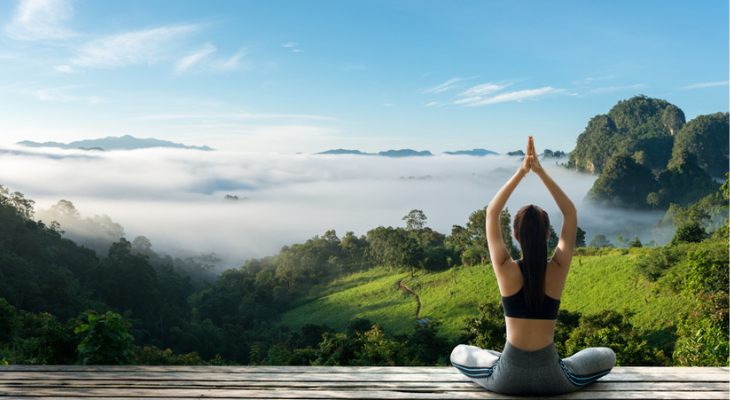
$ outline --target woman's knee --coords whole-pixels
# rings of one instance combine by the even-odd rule
[[[469,366],[490,367],[494,366],[499,359],[500,353],[496,352],[497,351],[485,350],[474,346],[466,345],[458,345],[452,352],[450,358],[452,364],[457,364],[463,366]]]
[[[596,347],[582,350],[575,354],[563,360],[564,364],[568,366],[573,371],[577,373],[585,373],[597,371],[610,370],[615,366],[616,360],[615,352],[611,349],[606,347]]]

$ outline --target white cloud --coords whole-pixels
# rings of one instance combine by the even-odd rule
[[[519,158],[504,156],[473,157],[467,156],[441,156],[395,159],[382,157],[261,154],[224,151],[208,152],[168,149],[98,152],[20,148],[0,147],[0,183],[37,201],[36,209],[47,209],[61,199],[71,200],[83,216],[106,214],[123,226],[129,240],[143,234],[151,240],[156,251],[195,254],[201,251],[214,251],[225,258],[229,267],[238,267],[247,259],[275,254],[284,245],[299,243],[334,228],[340,237],[351,230],[358,236],[379,226],[403,226],[402,217],[413,209],[421,209],[428,216],[428,227],[448,235],[453,224],[465,225],[472,212],[483,207],[519,167]],[[590,239],[597,232],[613,237],[635,222],[647,222],[649,227],[662,217],[663,213],[633,212],[596,212],[581,201],[596,179],[594,175],[580,174],[546,162],[544,166],[578,207],[579,224]],[[514,212],[524,204],[537,203],[549,213],[554,226],[560,227],[559,213],[548,192],[534,174],[529,174],[509,199],[507,206]],[[248,201],[224,202],[224,194],[248,197]],[[431,175],[431,179],[399,179],[403,177]]]
[[[73,64],[86,67],[111,68],[129,65],[152,64],[169,57],[172,50],[176,43],[187,35],[199,29],[198,25],[179,25],[145,30],[135,31],[94,40],[81,47],[79,54],[72,60]]]
[[[548,94],[560,93],[564,91],[547,86],[542,88],[516,91],[501,94],[491,97],[483,98],[479,96],[467,99],[460,100],[453,103],[461,104],[465,104],[469,106],[477,106],[500,103],[504,102],[519,101],[538,98]]]
[[[65,73],[71,73],[76,72],[75,70],[68,65],[60,65],[53,67],[54,70]]]
[[[498,85],[490,83],[479,85],[470,88],[463,92],[458,95],[463,96],[482,96],[490,94],[501,90],[511,85],[512,84]]]
[[[423,93],[440,93],[451,89],[457,86],[453,85],[460,81],[464,80],[464,78],[453,78],[443,83],[434,87],[423,90]]]
[[[184,72],[200,61],[200,60],[216,51],[216,47],[209,43],[207,43],[204,47],[196,52],[183,58],[176,63],[174,68],[175,72],[179,74]]]
[[[425,105],[425,107],[429,107],[434,106],[438,104],[436,101],[432,101],[434,102],[430,102]]]
[[[282,47],[289,48],[295,47],[299,45],[300,44],[293,42],[289,42],[291,43],[287,43],[283,45],[282,46]]]
[[[720,82],[699,83],[683,87],[682,89],[698,89],[711,87],[724,86],[728,86],[730,83],[729,81],[722,81]]]
[[[394,104],[392,103],[384,103],[383,106],[388,107],[394,106]]]
[[[248,69],[248,66],[240,62],[239,60],[247,54],[247,49],[241,49],[238,53],[227,59],[223,60],[219,60],[213,63],[212,67],[214,70],[223,72],[228,71],[232,71],[242,69]]]
[[[192,71],[217,72],[226,72],[251,68],[240,60],[247,54],[247,49],[241,49],[239,52],[228,58],[212,58],[208,56],[217,51],[216,47],[208,42],[203,48],[190,55],[186,56],[175,64],[174,70],[176,74],[180,74]]]
[[[5,26],[5,33],[11,38],[17,40],[36,40],[49,39],[54,40],[65,39],[76,35],[74,32],[64,27],[62,23],[72,17],[74,12],[70,2],[63,0],[22,0],[18,6],[14,15],[11,23]]]

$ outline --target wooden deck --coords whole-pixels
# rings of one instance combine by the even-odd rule
[[[473,384],[452,367],[266,367],[260,366],[223,367],[66,366],[0,366],[0,397],[23,399],[95,398],[108,400],[136,398],[234,398],[259,399],[503,399],[512,397],[490,393]],[[631,367],[616,367],[611,374],[590,386],[559,398],[580,399],[726,399],[730,397],[729,368]]]

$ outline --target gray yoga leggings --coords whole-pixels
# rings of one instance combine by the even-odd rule
[[[474,382],[493,392],[514,395],[532,394],[537,395],[553,395],[571,392],[594,382],[609,373],[615,364],[616,359],[615,354],[611,349],[605,347],[584,349],[569,357],[561,360],[553,344],[537,351],[525,351],[513,346],[508,341],[502,353],[467,345],[459,345],[451,353],[451,364]]]

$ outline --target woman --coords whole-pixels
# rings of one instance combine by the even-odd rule
[[[571,392],[591,383],[610,372],[615,363],[615,354],[610,348],[592,348],[583,350],[561,361],[553,343],[560,300],[572,258],[577,229],[577,214],[573,203],[541,166],[535,151],[533,140],[530,135],[525,158],[517,173],[503,186],[488,206],[486,223],[489,252],[501,295],[505,314],[507,342],[502,353],[465,345],[456,346],[451,355],[452,364],[473,381],[491,391],[504,394],[528,394],[551,395]],[[552,259],[547,259],[547,241],[550,231],[547,213],[535,205],[525,206],[515,215],[513,229],[523,255],[522,260],[512,260],[503,239],[499,221],[501,212],[513,191],[531,170],[538,176],[551,194],[563,216],[560,238]]]

